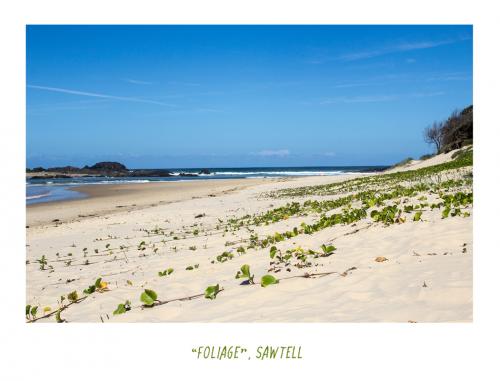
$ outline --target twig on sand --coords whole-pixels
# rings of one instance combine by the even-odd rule
[[[79,303],[89,297],[88,296],[88,295],[80,298],[67,304],[68,305],[64,305],[50,313],[45,315],[38,318],[32,319],[33,320],[28,320],[27,323],[32,323],[37,321],[43,319],[50,317],[65,310],[66,309],[70,306],[74,304],[78,304]]]
[[[145,305],[140,306],[141,309],[150,308],[157,306],[163,305],[171,302],[178,301],[184,301],[191,300],[199,298],[206,295],[204,294],[206,293],[200,293],[202,294],[198,294],[190,296],[172,299],[164,301],[156,301],[153,305],[149,306]],[[222,288],[217,292],[219,293],[225,290]]]
[[[356,270],[358,268],[354,267],[352,267],[348,269],[341,273],[335,271],[319,273],[305,273],[301,275],[297,275],[288,277],[282,278],[279,280],[284,280],[296,278],[308,278],[321,277],[333,274],[337,274],[340,276],[344,277],[348,275],[350,271]]]

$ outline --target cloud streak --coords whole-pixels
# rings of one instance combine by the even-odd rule
[[[132,84],[145,85],[150,85],[153,83],[151,82],[145,81],[133,79],[129,79],[127,78],[123,80],[125,81]]]
[[[346,104],[359,103],[369,103],[386,102],[400,100],[406,98],[422,98],[440,96],[447,94],[442,91],[436,91],[434,92],[423,92],[407,94],[384,94],[361,96],[340,96],[326,99],[320,102],[321,105],[344,103]]]
[[[463,37],[451,39],[433,40],[405,42],[394,43],[386,46],[376,47],[370,49],[351,52],[329,57],[327,56],[313,58],[305,62],[311,64],[322,64],[333,61],[352,62],[376,57],[394,53],[405,52],[409,52],[419,50],[429,49],[445,45],[457,43],[463,41],[470,40],[470,36],[463,36]],[[412,63],[416,62],[415,59],[409,58],[406,63]]]
[[[371,58],[388,54],[401,52],[405,52],[433,48],[441,46],[455,43],[462,40],[447,39],[447,40],[426,41],[412,42],[405,42],[388,46],[387,47],[377,48],[369,50],[354,52],[349,53],[338,56],[335,60],[346,61],[353,61]]]
[[[115,96],[113,95],[99,93],[95,93],[69,89],[53,87],[33,85],[27,85],[28,88],[60,93],[68,94],[73,95],[91,97],[122,101],[131,102],[153,104],[172,107],[176,107],[175,105],[157,101],[148,99],[132,97]]]

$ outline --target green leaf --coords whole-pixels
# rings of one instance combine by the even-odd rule
[[[156,292],[152,290],[147,289],[141,294],[140,299],[145,305],[150,306],[154,304],[154,300],[155,302],[157,300],[157,296]]]
[[[219,284],[216,285],[207,287],[205,291],[205,298],[213,300],[217,297],[216,296],[220,291]]]
[[[126,311],[124,304],[119,304],[115,311],[114,310],[113,315],[117,315],[125,313]]]
[[[414,216],[413,221],[420,221],[421,219],[422,211],[417,211],[419,212],[416,212]]]
[[[113,313],[115,315],[123,314],[131,309],[130,302],[128,299],[125,303],[120,303],[117,308]]]
[[[61,318],[60,314],[61,312],[60,308],[55,315],[56,322],[58,323],[62,323],[65,321]]]
[[[26,304],[26,311],[25,315],[28,317],[30,313],[31,307],[32,306],[28,304],[27,306]]]
[[[450,207],[446,207],[443,211],[442,213],[442,217],[443,219],[448,217],[451,210],[451,208]]]
[[[323,249],[324,254],[330,254],[337,249],[335,247],[331,245],[327,246],[323,244],[321,247],[322,251]]]
[[[241,271],[242,277],[250,278],[250,269],[249,265],[245,264],[242,266],[241,267]]]
[[[275,276],[269,275],[264,275],[261,279],[261,285],[262,287],[266,287],[270,285],[279,283],[279,280],[274,277]]]
[[[94,285],[90,285],[88,288],[83,291],[84,293],[89,295],[95,292],[96,288],[96,286]]]
[[[98,278],[95,282],[95,288],[100,288],[100,286],[102,278]]]
[[[32,307],[30,312],[33,318],[36,316],[38,308],[38,306],[34,306]]]
[[[270,256],[272,260],[275,257],[277,250],[276,246],[272,246],[270,249]]]

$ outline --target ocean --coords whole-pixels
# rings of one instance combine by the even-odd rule
[[[54,179],[28,179],[26,185],[26,205],[37,203],[82,198],[86,196],[82,193],[78,192],[74,188],[81,185],[100,184],[139,183],[177,181],[201,181],[211,179],[232,179],[255,178],[273,178],[297,176],[333,176],[352,173],[362,173],[379,171],[388,168],[387,166],[332,166],[328,167],[258,167],[236,168],[207,168],[211,174],[200,174],[201,168],[187,168],[169,169],[176,177],[89,177]],[[195,177],[185,176],[177,176],[181,173],[190,174],[199,174]]]

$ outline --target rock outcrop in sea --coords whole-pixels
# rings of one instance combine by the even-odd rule
[[[57,167],[53,167],[45,169],[41,167],[27,170],[28,176],[32,179],[63,178],[69,178],[78,176],[97,177],[170,177],[175,176],[172,172],[166,169],[129,169],[121,163],[117,162],[99,162],[91,166],[85,166],[82,168],[71,166]],[[194,173],[181,173],[177,176],[197,177],[198,175]],[[33,172],[33,175],[28,175]]]

